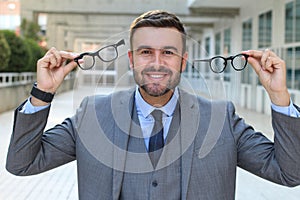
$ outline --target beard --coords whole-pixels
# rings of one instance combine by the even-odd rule
[[[176,86],[180,83],[181,75],[181,69],[180,72],[175,72],[175,73],[171,70],[163,66],[160,66],[158,70],[153,67],[148,67],[142,70],[140,73],[133,67],[133,71],[134,79],[138,86],[144,90],[148,95],[155,97],[163,96],[171,90],[174,90]],[[146,73],[148,73],[149,72],[161,72],[166,73],[169,77],[169,79],[165,82],[167,83],[156,82],[152,82],[145,80]]]

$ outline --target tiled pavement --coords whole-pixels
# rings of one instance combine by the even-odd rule
[[[12,127],[13,115],[13,111],[9,111],[4,113],[0,113],[0,200],[78,200],[76,172],[76,163],[74,162],[42,174],[26,177],[17,177],[8,173],[5,169],[5,162],[8,145]],[[290,188],[277,185],[261,179],[238,168],[237,184],[236,199],[241,200],[300,200],[300,187]],[[83,96],[90,92],[84,89],[85,92],[68,92],[57,95],[53,103],[48,123],[49,127],[61,122],[66,116],[70,116],[75,112],[75,108],[77,107]],[[270,123],[270,117],[252,111],[241,109],[237,109],[239,114],[245,118],[247,122],[253,125],[259,130],[267,134],[268,137],[272,138],[272,133]],[[104,88],[100,91],[106,93],[112,90],[111,88]]]

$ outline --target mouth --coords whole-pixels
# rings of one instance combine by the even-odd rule
[[[154,81],[161,81],[167,77],[169,75],[166,73],[146,73],[145,75],[150,79]]]

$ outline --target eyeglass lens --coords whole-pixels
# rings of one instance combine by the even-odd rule
[[[237,55],[233,58],[232,63],[231,61],[233,67],[235,68],[233,69],[240,71],[238,70],[243,70],[247,64],[247,58],[246,56],[242,54],[239,54]]]
[[[88,55],[84,55],[82,58],[83,62],[82,60],[82,63],[79,63],[80,68],[85,69],[89,69],[93,67],[95,63],[95,60],[93,56]]]
[[[113,46],[108,46],[106,47],[105,47],[98,52],[98,57],[99,55],[100,59],[106,62],[112,61],[113,60],[118,56],[117,51],[117,49]]]
[[[228,62],[222,57],[216,57],[212,59],[210,63],[211,70],[214,72],[218,73],[223,72],[226,66],[226,62]]]

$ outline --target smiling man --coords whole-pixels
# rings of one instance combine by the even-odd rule
[[[134,73],[134,78],[136,82],[140,87],[140,92],[146,102],[153,105],[153,103],[162,106],[166,104],[172,96],[174,90],[180,81],[181,72],[185,70],[186,66],[187,54],[183,45],[182,38],[185,34],[180,32],[175,28],[169,28],[143,27],[134,31],[134,39],[131,43],[131,51],[129,51],[130,66]]]
[[[15,111],[15,121],[7,158],[6,169],[16,175],[29,175],[43,172],[75,160],[77,160],[79,200],[108,199],[142,200],[147,199],[171,199],[231,200],[235,198],[236,167],[240,167],[267,180],[287,186],[295,186],[300,184],[300,129],[299,108],[291,102],[286,83],[286,64],[274,52],[253,50],[242,52],[249,56],[248,60],[257,74],[262,84],[268,93],[272,104],[272,115],[275,138],[273,143],[260,133],[256,131],[235,113],[235,108],[231,102],[223,101],[212,101],[186,92],[179,87],[181,72],[185,70],[187,62],[186,35],[183,25],[174,14],[164,11],[154,10],[143,14],[132,23],[130,31],[130,41],[131,47],[128,53],[130,64],[137,86],[130,90],[116,92],[107,96],[93,96],[85,98],[74,116],[65,119],[63,123],[45,131],[51,100],[54,94],[63,81],[65,76],[77,66],[75,62],[64,63],[65,59],[74,59],[77,55],[52,48],[37,62],[37,83],[33,88],[32,95]]]

